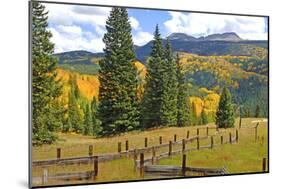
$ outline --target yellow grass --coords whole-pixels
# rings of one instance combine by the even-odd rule
[[[59,134],[61,140],[54,144],[50,145],[45,145],[38,147],[33,147],[32,152],[33,160],[53,159],[56,158],[56,150],[59,146],[62,151],[62,158],[71,157],[88,156],[88,145],[94,145],[94,155],[97,155],[117,152],[117,143],[122,141],[122,151],[125,147],[125,141],[129,139],[129,149],[144,148],[144,138],[148,136],[148,146],[159,145],[159,136],[162,136],[163,144],[173,140],[175,134],[177,134],[177,139],[180,140],[186,137],[187,130],[190,130],[190,137],[195,136],[198,127],[205,128],[206,126],[199,126],[197,127],[188,127],[180,128],[176,127],[162,128],[149,131],[140,132],[136,131],[113,137],[107,138],[101,138],[97,139],[92,137],[83,136],[75,134]],[[254,172],[261,170],[261,161],[262,157],[267,157],[267,122],[262,122],[259,127],[258,134],[260,139],[257,144],[254,141],[254,129],[241,129],[239,132],[239,144],[227,144],[222,146],[218,146],[211,150],[206,150],[194,151],[187,154],[188,158],[188,165],[198,167],[218,167],[227,166],[229,173]],[[47,183],[48,185],[57,184],[64,184],[102,182],[142,179],[134,169],[133,159],[131,157],[98,164],[99,166],[99,172],[97,180],[81,181],[69,181],[67,182],[59,181],[55,183]],[[80,172],[93,170],[93,165],[73,165],[69,166],[58,166],[48,167],[48,171],[50,175],[58,173],[71,172]],[[181,155],[178,156],[174,156],[168,159],[164,159],[159,162],[160,164],[181,165]],[[33,168],[33,176],[36,177],[42,176],[42,167],[40,168]],[[253,126],[257,123],[252,123],[253,119],[244,119],[242,125],[245,126]],[[227,129],[223,135],[226,141],[230,131],[235,135],[235,129]],[[200,145],[206,145],[210,144],[210,139],[200,141]],[[206,129],[201,129],[199,135],[206,136]],[[220,136],[214,138],[215,143],[220,143]],[[196,141],[187,145],[190,147],[196,147]],[[181,149],[181,145],[177,146],[173,146],[173,150]],[[210,129],[208,134],[213,134],[217,131]],[[157,153],[167,152],[167,149],[163,149]],[[145,158],[149,158],[152,154],[145,154]],[[260,141],[262,136],[264,137],[264,142]],[[236,128],[238,124],[238,120],[236,120]],[[158,178],[156,177],[144,177],[147,178]],[[208,126],[214,126],[213,124],[209,124]]]

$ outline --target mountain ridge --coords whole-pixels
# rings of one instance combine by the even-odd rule
[[[197,38],[191,35],[190,35],[183,33],[173,33],[168,36],[169,39],[171,40],[175,40],[192,41],[240,41],[244,40],[239,35],[234,32],[226,32],[224,33],[218,33],[212,34],[205,36],[201,36]]]

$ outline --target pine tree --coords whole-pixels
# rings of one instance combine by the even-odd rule
[[[46,122],[50,122],[48,124],[52,124],[49,119],[50,113],[48,112],[56,112],[51,110],[52,106],[50,104],[51,102],[61,95],[62,92],[61,87],[60,80],[56,80],[56,71],[57,59],[52,56],[54,49],[54,45],[50,41],[52,34],[47,29],[48,12],[45,11],[45,7],[40,3],[33,1],[32,4],[32,103],[33,109],[32,116],[32,140],[33,144],[52,143],[56,138],[54,134],[48,129]],[[57,121],[55,118],[54,120],[56,123]]]
[[[173,59],[173,55],[171,45],[169,40],[167,37],[166,46],[163,56],[163,60],[164,60],[162,65],[163,67],[163,72],[162,77],[163,87],[161,103],[161,110],[160,108],[161,115],[160,120],[161,118],[161,125],[165,126],[166,125],[172,126],[177,124],[177,103],[178,89],[177,72],[177,68],[175,60]]]
[[[260,106],[258,104],[256,107],[255,113],[255,117],[258,118],[260,117]]]
[[[202,125],[206,125],[208,122],[208,116],[204,108],[203,109],[201,113],[201,123]]]
[[[54,132],[62,131],[64,126],[66,110],[63,103],[60,99],[56,99],[51,102],[50,103],[48,107],[49,111],[47,112],[46,113],[46,117],[48,118],[46,121],[46,125],[49,131]]]
[[[234,127],[234,112],[231,98],[231,94],[229,90],[225,87],[224,87],[220,98],[219,105],[218,109],[216,113],[216,123],[219,128],[229,128]]]
[[[105,52],[105,58],[100,63],[100,67],[101,67],[99,75],[100,84],[99,97],[99,116],[101,123],[101,135],[112,135],[136,129],[139,125],[139,116],[137,98],[137,68],[134,66],[135,56],[131,32],[131,28],[126,8],[120,8],[116,7],[111,10],[110,15],[106,23],[106,32],[103,38],[105,45],[104,54]]]
[[[189,112],[190,110],[189,119],[190,125],[197,125],[199,123],[196,113],[196,106],[194,102],[192,102],[190,108]]]
[[[93,135],[93,122],[91,108],[89,105],[90,104],[86,104],[84,112],[84,127],[83,134],[86,135]]]
[[[69,131],[73,131],[77,133],[82,133],[83,131],[83,116],[77,100],[76,97],[75,92],[76,80],[73,79],[73,76],[70,77],[71,84],[71,88],[69,93],[68,110],[68,123]]]
[[[176,61],[176,66],[177,86],[178,91],[177,92],[177,126],[181,127],[187,125],[188,117],[188,111],[187,96],[185,84],[185,79],[182,66],[180,63],[180,60],[179,55],[177,52]]]
[[[161,37],[158,26],[157,24],[154,35],[154,39],[150,56],[148,60],[145,89],[144,94],[142,101],[141,112],[141,126],[144,130],[144,128],[156,127],[161,125],[161,113],[160,111],[162,104],[161,105],[163,91],[162,87],[163,85],[162,81],[163,67],[163,49]]]
[[[94,135],[95,135],[99,134],[100,130],[100,122],[98,118],[98,102],[96,97],[94,96],[91,104],[92,120],[93,126],[92,131]]]

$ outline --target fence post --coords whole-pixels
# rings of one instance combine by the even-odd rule
[[[189,139],[189,131],[188,129],[186,138]]]
[[[266,158],[263,158],[262,165],[262,171],[265,172],[266,172]]]
[[[199,137],[197,137],[197,150],[199,150],[200,146],[199,141]]]
[[[125,148],[127,152],[129,149],[129,144],[128,140],[126,140],[125,144]]]
[[[221,144],[223,144],[223,136],[221,136]]]
[[[89,156],[93,156],[93,145],[89,145],[89,150],[88,148],[89,153],[88,151]]]
[[[162,142],[162,136],[160,136],[159,139],[159,143],[161,146]]]
[[[197,130],[197,136],[199,136],[200,132],[198,127]]]
[[[206,130],[206,134],[208,137],[209,133],[209,127],[207,127]]]
[[[143,177],[144,177],[144,153],[141,153],[140,156],[140,176]]]
[[[118,142],[118,153],[121,153],[121,142]]]
[[[154,145],[152,148],[152,166],[155,162],[155,159],[156,153]]]
[[[137,161],[136,163],[138,156],[137,151],[138,150],[134,149],[134,155],[133,153],[134,162],[134,166],[136,170],[137,165]]]
[[[43,185],[47,183],[48,181],[48,170],[47,169],[43,169],[42,183]]]
[[[93,159],[94,157],[94,176],[96,177],[98,174],[98,156],[94,156]]]
[[[145,138],[144,147],[146,148],[148,145],[148,140],[146,136]]]
[[[182,139],[182,151],[184,152],[185,151],[185,147],[186,143],[185,139]]]
[[[232,135],[230,131],[229,136],[229,143],[232,144]]]
[[[177,136],[178,135],[174,134],[174,142],[178,141],[177,140]]]
[[[186,164],[186,154],[183,154],[182,159],[182,172],[183,176],[185,176]]]
[[[236,129],[236,143],[238,143],[239,136],[238,129]]]
[[[57,148],[57,159],[60,159],[61,157],[61,148]]]
[[[212,149],[214,144],[213,137],[214,136],[211,136],[211,147]]]
[[[169,141],[169,148],[168,155],[171,156],[172,150],[172,141]]]

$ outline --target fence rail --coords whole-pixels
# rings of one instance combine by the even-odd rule
[[[224,175],[228,173],[225,167],[221,168],[204,168],[190,167],[186,167],[183,169],[182,167],[176,166],[158,165],[147,165],[149,166],[145,166],[144,169],[145,174],[157,175],[170,176],[182,176],[187,174],[182,172],[193,172],[200,173],[206,175],[210,175],[215,174]]]
[[[146,137],[145,147],[146,145],[147,147],[135,149],[133,149],[125,151],[121,151],[121,145],[119,141],[118,146],[118,151],[117,153],[105,154],[99,155],[99,161],[102,162],[109,161],[117,159],[121,159],[122,157],[126,157],[132,155],[137,152],[138,153],[148,153],[152,151],[153,149],[156,150],[162,148],[167,147],[170,145],[181,145],[183,144],[183,140],[174,141],[170,143],[155,145],[156,146],[147,146],[147,139]],[[93,159],[93,147],[91,144],[89,147],[89,156],[77,157],[65,158],[61,158],[61,153],[62,153],[60,148],[57,149],[57,159],[45,160],[41,160],[33,161],[32,164],[34,166],[42,166],[63,165],[84,164],[86,164],[91,163]],[[185,140],[185,144],[188,143],[192,142],[196,140],[202,140],[225,132],[224,130],[213,135],[202,136],[196,135],[198,136],[189,137]],[[126,142],[126,146],[128,146],[128,142]],[[197,134],[199,133],[198,131]]]
[[[33,183],[39,184],[43,184],[43,185],[49,182],[55,181],[59,181],[80,180],[86,180],[95,179],[95,171],[78,172],[74,173],[61,173],[52,175],[48,175],[48,171],[45,169],[43,172],[43,176],[41,177],[34,177],[33,179]]]
[[[129,141],[125,140],[125,151],[121,151],[121,142],[118,142],[117,149],[117,153],[106,154],[102,154],[98,156],[93,156],[93,145],[89,145],[89,151],[88,156],[66,158],[62,158],[62,151],[59,147],[57,150],[57,159],[33,161],[31,166],[38,167],[43,167],[43,177],[33,177],[33,183],[41,183],[43,184],[55,180],[84,180],[95,179],[98,174],[98,163],[123,158],[133,157],[136,170],[140,170],[141,177],[145,174],[175,175],[185,176],[185,172],[197,172],[204,175],[215,174],[227,174],[226,168],[204,168],[188,167],[185,162],[182,167],[172,166],[160,166],[155,164],[158,160],[180,154],[182,153],[185,157],[185,152],[193,151],[197,150],[214,148],[214,147],[225,144],[233,144],[238,142],[239,138],[239,133],[236,128],[236,132],[229,132],[229,136],[221,135],[227,132],[227,130],[218,130],[211,135],[209,135],[210,129],[218,129],[215,127],[209,127],[205,128],[198,128],[195,136],[191,137],[188,129],[185,138],[178,140],[177,135],[173,135],[173,140],[163,144],[163,140],[162,136],[159,136],[159,145],[148,146],[148,138],[145,137],[143,148],[133,149],[129,149]],[[72,165],[74,164],[93,164],[93,170],[91,171],[72,173],[62,173],[54,175],[48,175],[47,166],[61,166]],[[206,145],[200,145],[200,140],[210,139],[210,144]],[[241,127],[244,128],[251,128],[255,129],[255,137],[257,140],[257,131],[259,124],[254,127]],[[262,170],[266,171],[266,159],[264,158],[262,162]],[[200,129],[206,129],[206,135],[200,136]],[[191,147],[185,144],[194,142],[196,141],[195,147]],[[173,146],[182,146],[181,150],[173,150]],[[214,142],[214,137],[220,137],[220,142]],[[166,148],[169,150],[161,153],[158,149]],[[148,158],[144,160],[144,154],[149,154]],[[140,160],[137,159],[139,155]],[[156,155],[157,150],[158,154]]]

